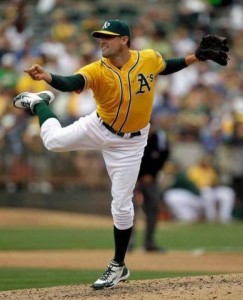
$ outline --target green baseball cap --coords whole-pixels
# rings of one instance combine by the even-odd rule
[[[103,36],[101,35],[120,36],[128,36],[130,40],[130,37],[131,35],[129,26],[124,22],[117,19],[115,20],[107,20],[104,24],[101,30],[96,31],[92,32],[92,36],[96,38],[99,38]]]

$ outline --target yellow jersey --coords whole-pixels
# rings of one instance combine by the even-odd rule
[[[75,74],[81,74],[85,79],[85,85],[84,89],[89,89],[93,90],[94,97],[96,101],[97,111],[102,120],[111,126],[114,130],[125,133],[137,131],[143,128],[149,123],[152,111],[153,101],[154,97],[155,81],[158,74],[164,70],[165,64],[163,57],[158,52],[149,49],[141,51],[130,50],[130,60],[120,69],[113,65],[108,58],[104,58],[79,69]]]
[[[196,184],[198,188],[211,187],[215,186],[216,183],[217,185],[218,180],[218,176],[216,172],[213,168],[209,167],[205,168],[198,166],[193,166],[189,168],[187,172],[188,178],[194,182],[194,184]]]

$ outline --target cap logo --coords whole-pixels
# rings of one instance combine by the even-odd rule
[[[107,29],[110,25],[110,23],[106,21],[104,24],[102,29]]]

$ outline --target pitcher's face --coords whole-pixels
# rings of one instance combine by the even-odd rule
[[[115,36],[103,35],[100,39],[100,45],[102,52],[102,56],[106,58],[114,58],[122,53],[124,46],[126,46],[127,41],[127,37],[123,36]]]

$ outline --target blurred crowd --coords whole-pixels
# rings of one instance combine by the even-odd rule
[[[81,183],[90,187],[104,187],[109,184],[103,175],[106,171],[102,161],[96,154],[84,153],[55,154],[46,152],[39,137],[39,126],[36,118],[12,107],[12,97],[24,91],[35,92],[51,88],[43,82],[33,81],[22,71],[34,63],[42,64],[45,69],[55,74],[70,75],[86,64],[100,58],[101,54],[96,40],[90,37],[90,33],[101,26],[107,18],[120,18],[129,23],[132,30],[131,48],[136,49],[152,48],[160,52],[165,58],[181,57],[194,52],[202,36],[207,33],[222,35],[228,38],[230,49],[230,59],[226,68],[211,62],[195,64],[173,75],[158,78],[152,119],[157,125],[168,133],[172,147],[178,142],[197,142],[206,153],[216,155],[218,147],[225,145],[241,148],[243,140],[243,1],[207,0],[183,0],[179,1],[153,0],[138,0],[128,5],[129,1],[116,1],[94,0],[90,1],[78,0],[42,0],[36,1],[2,0],[0,4],[0,179],[1,187],[10,192],[27,185],[34,191],[38,190],[50,192],[54,184],[61,186],[65,181],[70,188]],[[93,95],[88,91],[80,94],[72,93],[63,93],[53,90],[57,99],[52,106],[64,126],[95,109]],[[239,176],[243,174],[241,169]]]

